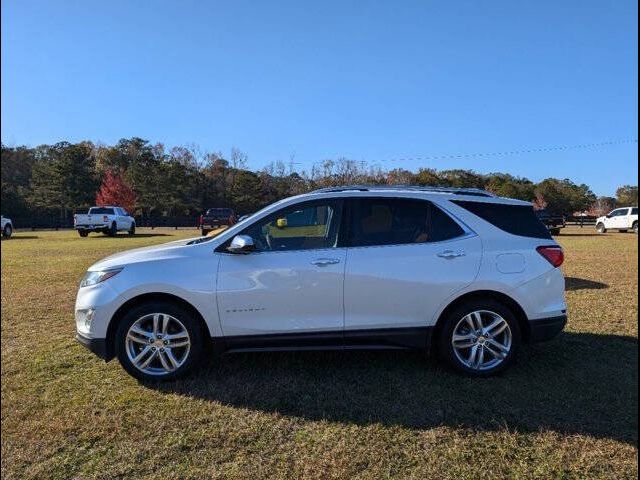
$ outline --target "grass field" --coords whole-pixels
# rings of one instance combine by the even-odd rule
[[[73,232],[24,232],[1,244],[2,472],[3,479],[76,478],[306,478],[637,478],[638,345],[638,244],[636,235],[613,233],[598,237],[589,229],[571,228],[558,238],[565,248],[570,318],[566,333],[554,341],[524,348],[517,365],[501,377],[482,380],[459,377],[417,353],[393,352],[241,354],[211,359],[197,375],[179,382],[158,387],[142,386],[127,375],[115,361],[106,365],[74,341],[73,305],[79,279],[90,264],[112,252],[196,235],[197,231],[143,230],[135,238],[94,235],[82,240]]]

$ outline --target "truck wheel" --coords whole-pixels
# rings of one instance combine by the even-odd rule
[[[89,233],[87,230],[78,230],[78,233],[80,237],[87,237]]]
[[[601,234],[603,234],[607,232],[607,230],[605,227],[604,223],[598,223],[596,227],[596,231]]]
[[[108,235],[112,237],[115,237],[117,234],[117,226],[115,222],[114,221],[111,225],[110,229],[108,231]]]
[[[10,238],[12,235],[12,226],[9,224],[7,224],[3,230],[2,232],[2,236],[5,238]]]
[[[128,230],[128,234],[131,236],[135,235],[135,232],[136,228],[135,223],[132,223],[130,229]]]
[[[207,236],[210,231],[210,230],[203,228],[201,230],[201,235],[203,236]]]
[[[635,221],[633,224],[632,229],[635,234],[638,234],[638,221]]]

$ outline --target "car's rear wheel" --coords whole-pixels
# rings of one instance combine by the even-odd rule
[[[80,229],[79,231],[78,229],[78,233],[80,237],[87,237],[89,233],[87,230]]]
[[[635,234],[638,234],[638,221],[637,221],[633,223],[632,229]]]
[[[488,299],[468,302],[454,309],[444,320],[444,324],[438,340],[438,349],[441,356],[448,364],[458,371],[473,376],[490,376],[506,369],[514,360],[521,341],[521,334],[517,319],[511,311],[499,302]]]
[[[9,238],[12,236],[13,230],[11,225],[10,224],[6,224],[2,232],[2,236],[5,238]]]
[[[170,302],[149,302],[134,308],[123,318],[118,327],[115,339],[116,354],[123,368],[132,376],[143,381],[162,381],[171,380],[184,376],[199,364],[203,349],[203,335],[198,321],[192,313]]]
[[[135,223],[132,223],[130,229],[128,230],[128,234],[132,236],[135,235],[136,228]]]
[[[607,230],[605,227],[604,223],[598,223],[596,227],[596,231],[601,234],[603,234],[607,232]]]

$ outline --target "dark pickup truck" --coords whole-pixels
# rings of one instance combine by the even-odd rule
[[[230,226],[236,223],[236,215],[232,208],[212,208],[207,210],[204,214],[200,216],[199,222],[202,235],[206,236],[209,232],[222,226]]]
[[[544,209],[536,211],[537,216],[547,228],[552,235],[556,236],[560,234],[560,230],[566,226],[566,220],[564,216],[560,215],[553,215],[548,211]]]

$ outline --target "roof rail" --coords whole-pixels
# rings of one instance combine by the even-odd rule
[[[395,190],[400,191],[405,190],[427,192],[444,193],[473,196],[486,197],[495,197],[494,194],[485,190],[476,188],[437,187],[406,185],[347,185],[343,186],[327,187],[316,190],[310,193],[331,193],[349,191],[374,191]]]

